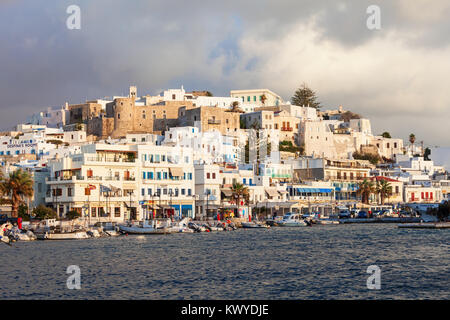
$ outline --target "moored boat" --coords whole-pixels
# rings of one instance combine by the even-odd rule
[[[270,228],[270,226],[266,224],[257,223],[253,222],[241,222],[242,228]]]
[[[308,226],[308,222],[307,224],[303,219],[302,220],[300,214],[292,213],[289,213],[285,214],[282,220],[277,223],[278,226],[283,227],[301,227]]]
[[[53,232],[50,231],[46,232],[36,233],[36,236],[38,240],[69,240],[88,239],[89,235],[84,231],[64,232]]]

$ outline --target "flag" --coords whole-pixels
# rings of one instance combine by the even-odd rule
[[[93,185],[89,184],[88,188],[90,189],[88,190],[95,190],[96,189],[95,185]]]
[[[102,185],[100,185],[100,192],[103,193],[107,192],[111,192],[111,189],[106,186]]]

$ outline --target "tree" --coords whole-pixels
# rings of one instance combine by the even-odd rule
[[[29,221],[30,220],[30,216],[28,214],[28,206],[26,204],[22,203],[19,205],[18,212],[18,217],[22,218],[24,222],[25,221]]]
[[[39,205],[38,207],[34,208],[32,212],[35,218],[40,220],[49,219],[56,219],[57,217],[57,213],[53,210],[50,208],[46,207],[43,205]]]
[[[376,191],[380,196],[381,200],[381,204],[383,205],[386,198],[390,197],[392,194],[392,187],[388,181],[384,180],[379,180],[378,182],[377,180]]]
[[[364,153],[354,152],[353,154],[353,158],[357,160],[367,160],[371,163],[375,165],[377,165],[380,161],[381,160],[379,156],[379,155],[368,153]]]
[[[342,121],[346,122],[350,122],[351,119],[359,119],[362,117],[358,114],[354,113],[350,111],[345,111],[347,112],[342,113],[341,118]]]
[[[412,147],[411,150],[413,153],[414,151],[414,144],[416,140],[416,138],[415,134],[411,133],[409,136],[409,142],[410,142]]]
[[[239,214],[239,209],[241,198],[246,199],[247,199],[248,195],[248,189],[245,185],[235,182],[237,183],[233,183],[231,190],[232,190],[232,198],[236,201],[237,209],[237,214]]]
[[[391,136],[389,132],[384,132],[380,135],[384,138],[389,138],[390,140]]]
[[[321,105],[320,102],[315,101],[317,100],[316,93],[312,90],[304,83],[295,91],[293,98],[292,96],[291,101],[292,105],[303,106],[308,106],[313,108],[320,109]]]
[[[266,102],[267,98],[265,94],[264,93],[261,97],[261,101],[264,106],[265,104],[265,100]]]
[[[9,174],[11,175],[5,179],[4,177],[0,185],[0,189],[2,194],[10,197],[12,209],[12,217],[18,217],[18,210],[19,206],[23,201],[25,197],[29,197],[33,196],[33,181],[30,175],[25,170],[19,169]]]
[[[244,112],[239,106],[239,102],[235,101],[231,104],[231,109],[227,110],[229,112],[235,112],[244,113]]]
[[[424,160],[428,161],[431,160],[429,157],[431,155],[431,151],[430,148],[426,147],[428,148],[425,148],[424,153]]]
[[[80,212],[79,212],[75,210],[71,210],[66,214],[66,218],[70,219],[68,220],[73,220],[78,218],[82,216],[81,215]]]
[[[366,179],[365,178],[362,182],[358,183],[358,187],[357,194],[361,195],[362,199],[362,202],[368,204],[370,195],[375,192],[374,182],[373,184],[373,182]]]

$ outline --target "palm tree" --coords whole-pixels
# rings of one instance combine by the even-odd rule
[[[29,197],[33,196],[33,180],[29,174],[25,170],[19,169],[9,174],[9,177],[3,178],[0,184],[0,190],[3,195],[8,195],[11,199],[12,213],[12,217],[18,217],[18,210],[19,206],[23,201],[25,197]]]
[[[237,208],[237,212],[239,215],[239,207],[241,198],[247,199],[248,197],[248,188],[244,185],[240,183],[234,182],[231,189],[232,191],[232,197],[236,202]]]
[[[411,143],[412,147],[412,152],[414,152],[414,144],[416,139],[415,134],[411,133],[409,136],[409,142]]]
[[[361,195],[362,199],[362,202],[368,204],[370,195],[375,192],[374,182],[373,184],[373,182],[366,179],[365,178],[362,182],[358,183],[358,187],[357,194]]]
[[[376,191],[380,196],[382,206],[384,203],[385,199],[392,195],[392,187],[389,182],[383,179],[378,181],[377,180]]]

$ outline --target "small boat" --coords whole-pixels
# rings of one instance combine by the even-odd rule
[[[309,224],[302,219],[301,218],[300,214],[292,213],[289,213],[285,214],[282,220],[277,223],[279,227],[299,227],[308,226]]]
[[[113,237],[121,235],[119,234],[121,233],[115,230],[104,230],[104,233],[108,236]]]
[[[120,232],[130,234],[166,234],[178,232],[177,230],[170,228],[172,227],[170,219],[166,219],[162,221],[156,220],[151,220],[149,225],[149,220],[145,220],[136,225],[131,224],[129,225],[120,225],[119,228]]]
[[[0,242],[2,242],[11,245],[11,243],[16,241],[16,240],[12,233],[12,228],[13,228],[12,224],[8,223],[7,223],[0,225]]]
[[[17,241],[33,241],[37,239],[36,235],[31,231],[30,230],[26,231],[19,229],[16,227],[15,226],[12,230],[12,234]]]
[[[241,222],[242,228],[270,228],[270,226],[266,224],[257,223],[253,222]]]
[[[207,230],[209,231],[206,227],[199,225],[193,222],[189,222],[188,225],[188,227],[196,232],[206,232]]]
[[[339,221],[335,220],[323,219],[317,219],[319,220],[314,220],[314,223],[321,225],[334,225],[339,224]]]
[[[36,236],[38,240],[71,240],[86,239],[90,238],[86,231],[63,232],[53,232],[50,231],[46,232],[36,233]]]
[[[100,232],[96,229],[90,229],[92,230],[88,230],[87,233],[90,237],[97,238],[101,237],[101,232]]]

